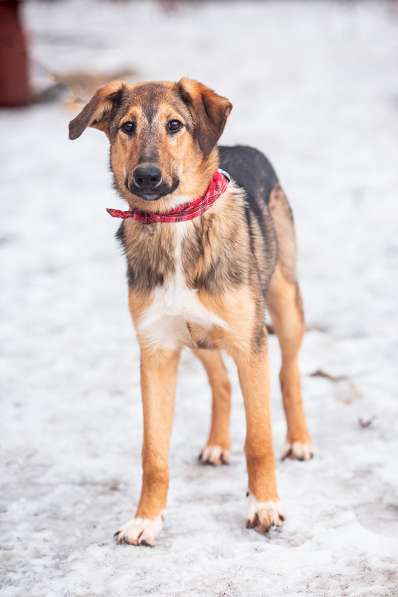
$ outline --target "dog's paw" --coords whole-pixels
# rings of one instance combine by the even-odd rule
[[[230,454],[229,450],[222,447],[218,445],[206,445],[202,450],[199,455],[199,460],[202,464],[206,464],[216,466],[221,465],[225,465],[229,464],[230,460]]]
[[[282,457],[282,461],[288,458],[301,461],[307,461],[313,459],[314,455],[313,447],[311,443],[306,443],[296,441],[292,442],[286,442],[283,452]]]
[[[246,527],[262,533],[267,533],[271,527],[278,527],[282,525],[285,518],[284,518],[279,501],[259,501],[253,496],[249,495],[249,507]]]
[[[154,546],[156,538],[162,529],[162,525],[164,518],[164,513],[163,513],[154,519],[150,519],[138,517],[134,517],[125,525],[114,534],[115,539],[118,544],[122,544]]]

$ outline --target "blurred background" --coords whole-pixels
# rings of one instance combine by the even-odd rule
[[[0,261],[0,451],[1,591],[6,597],[34,596],[203,595],[209,596],[348,595],[395,595],[397,583],[398,494],[396,480],[397,426],[398,158],[398,1],[150,1],[63,0],[18,2],[0,0]],[[246,477],[243,453],[244,415],[236,375],[229,362],[234,387],[232,466],[218,469],[200,467],[195,459],[206,437],[211,401],[201,366],[187,352],[181,365],[172,451],[168,522],[155,550],[115,547],[111,534],[130,517],[139,493],[141,426],[137,347],[128,314],[124,259],[114,235],[118,224],[106,214],[105,207],[125,208],[111,186],[106,137],[90,129],[75,143],[67,139],[67,124],[101,83],[118,77],[129,81],[178,79],[183,75],[201,80],[235,104],[221,142],[257,145],[274,164],[295,213],[299,248],[299,268],[307,321],[302,363],[305,405],[317,457],[307,464],[278,463],[279,488],[288,519],[283,531],[266,538],[244,530]],[[280,455],[285,433],[277,376],[279,357],[276,340],[271,337],[274,444]]]

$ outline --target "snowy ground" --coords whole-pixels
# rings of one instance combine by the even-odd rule
[[[70,116],[61,104],[0,114],[1,194],[3,202],[0,224],[1,278],[1,395],[0,592],[3,597],[238,596],[398,596],[397,382],[398,206],[398,12],[391,3],[355,4],[280,2],[207,5],[166,15],[151,4],[74,2],[30,4],[25,9],[26,23],[32,37],[34,58],[54,70],[138,68],[141,78],[173,79],[186,74],[204,81],[231,98],[235,105],[223,141],[246,142],[264,149],[275,164],[295,210],[300,244],[300,269],[308,322],[327,329],[307,333],[302,356],[303,382],[307,414],[317,453],[312,463],[278,462],[279,487],[288,519],[283,530],[264,537],[244,529],[246,477],[242,448],[244,427],[242,402],[233,370],[234,387],[232,466],[219,469],[199,466],[195,458],[206,437],[209,415],[209,392],[199,364],[187,353],[181,368],[171,460],[171,483],[167,523],[155,549],[114,545],[111,534],[131,515],[139,491],[141,426],[137,347],[127,311],[124,261],[113,235],[117,224],[105,214],[105,206],[122,207],[110,185],[105,137],[93,130],[74,143],[67,141],[66,126]],[[280,454],[285,435],[277,382],[278,354],[275,338],[271,339],[275,449]],[[316,368],[349,378],[338,383],[309,376]],[[375,418],[367,429],[357,424],[359,419]]]

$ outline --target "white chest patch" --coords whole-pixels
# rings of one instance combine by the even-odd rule
[[[190,336],[187,323],[197,324],[206,329],[217,326],[226,328],[226,324],[221,318],[207,310],[198,299],[196,291],[186,286],[184,273],[182,267],[181,252],[182,242],[186,233],[187,223],[181,222],[176,224],[175,275],[161,287],[155,289],[152,303],[143,313],[137,329],[153,347],[159,347],[173,350],[182,344],[189,344]]]

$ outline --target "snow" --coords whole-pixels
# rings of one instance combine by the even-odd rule
[[[308,323],[327,330],[307,332],[302,355],[303,385],[307,415],[317,454],[311,463],[278,462],[279,489],[287,519],[283,528],[265,537],[244,528],[246,509],[246,475],[242,448],[244,432],[243,408],[234,367],[229,363],[234,386],[231,466],[218,468],[202,467],[196,460],[209,425],[209,392],[201,365],[186,352],[180,371],[171,461],[171,484],[166,525],[154,549],[115,545],[111,535],[130,518],[139,493],[141,426],[137,347],[128,314],[124,259],[113,235],[117,225],[105,212],[105,207],[123,207],[111,188],[105,137],[92,129],[73,143],[67,140],[66,125],[71,116],[60,103],[0,114],[2,212],[0,222],[1,277],[0,380],[1,401],[0,444],[1,595],[5,597],[178,596],[257,597],[290,595],[343,596],[392,596],[398,594],[397,344],[398,242],[397,238],[398,138],[398,10],[393,2],[340,3],[324,2],[204,3],[169,15],[151,3],[70,2],[25,4],[25,13],[34,59],[52,70],[138,68],[140,79],[175,79],[185,74],[203,81],[231,99],[235,105],[223,141],[258,145],[273,161],[294,207],[300,244],[300,270]],[[271,338],[275,451],[281,455],[285,428],[277,379],[279,357],[275,338]],[[309,375],[317,369],[348,378],[337,383]],[[376,417],[367,429],[357,424],[359,419]]]

